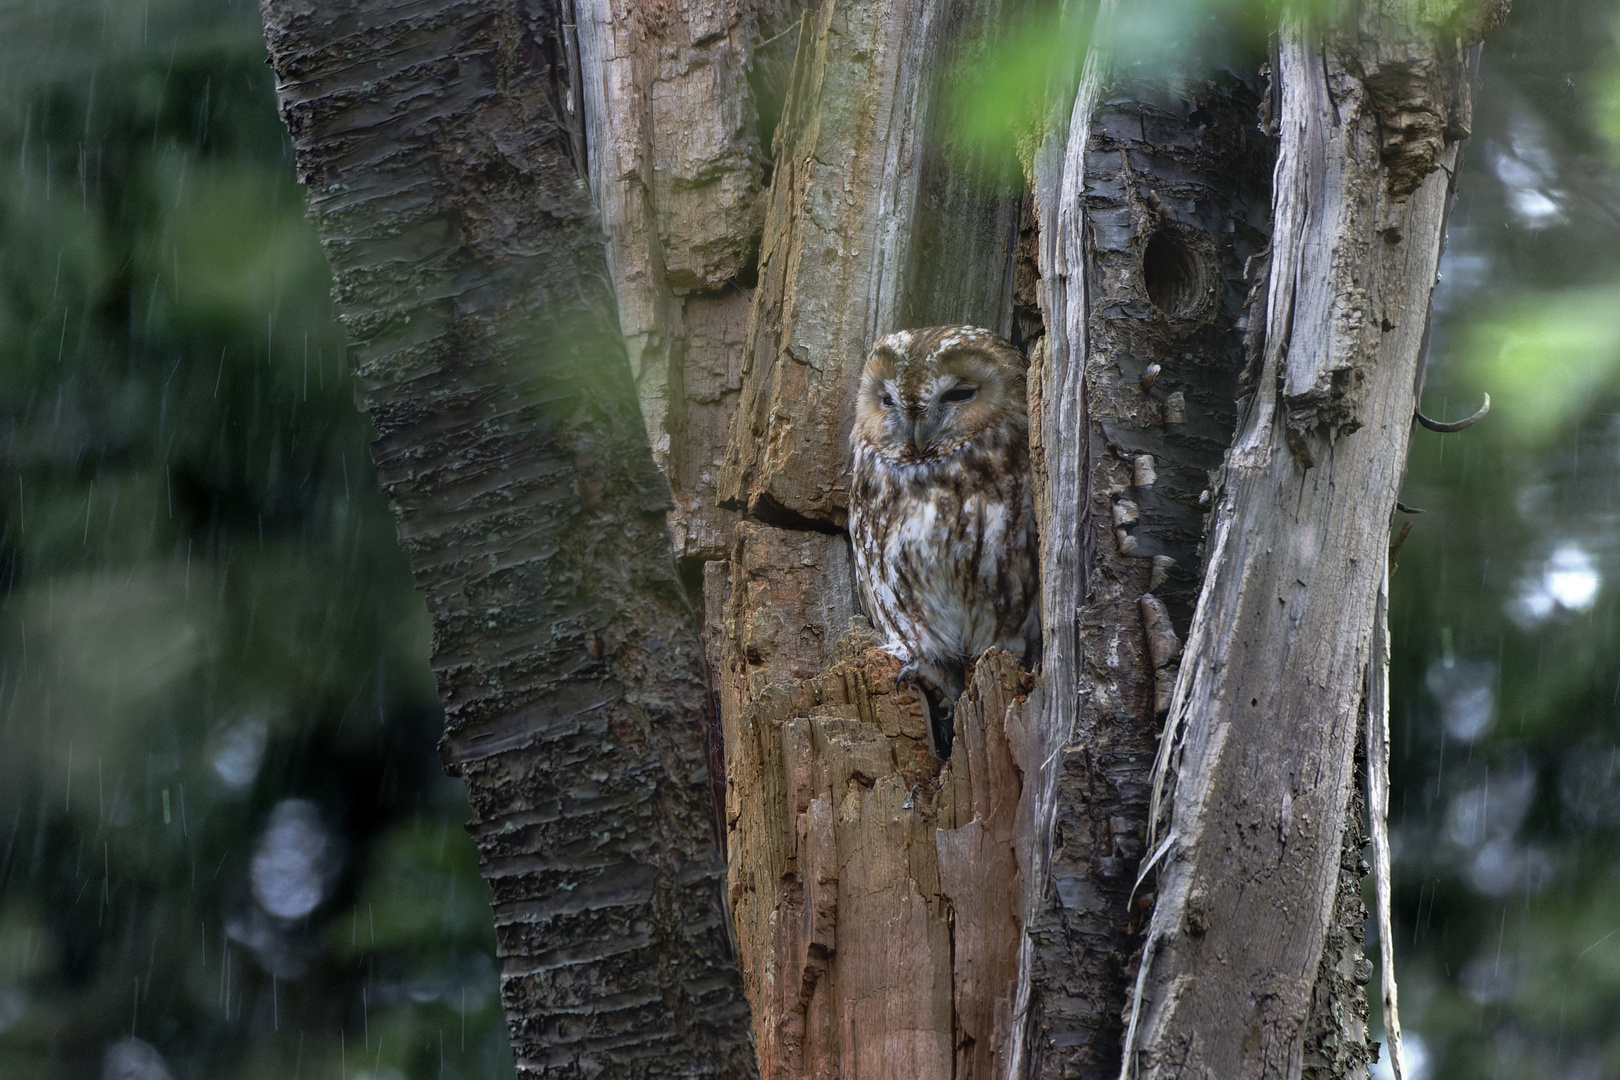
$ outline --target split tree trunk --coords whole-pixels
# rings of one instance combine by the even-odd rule
[[[718,20],[697,2],[658,9],[612,3],[582,10],[579,27],[594,168],[627,340],[665,342],[642,372],[643,400],[654,447],[664,446],[676,494],[675,537],[698,535],[688,505],[732,528],[726,550],[681,550],[704,568],[709,651],[724,734],[730,889],[745,988],[755,1009],[755,1043],[764,1075],[990,1076],[1009,1035],[1020,925],[1014,844],[1019,787],[1005,728],[1029,686],[1013,662],[985,665],[960,713],[964,751],[947,773],[927,752],[924,719],[912,688],[894,686],[897,664],[851,623],[855,597],[845,537],[851,390],[873,336],[886,327],[969,321],[1013,333],[1013,272],[1023,194],[1016,170],[997,168],[970,148],[947,146],[946,78],[966,49],[985,49],[999,5],[914,3],[739,6]],[[655,388],[676,385],[681,373],[723,366],[687,328],[693,312],[718,302],[748,307],[735,416],[726,427],[682,421],[683,403]],[[774,98],[747,109],[724,97],[739,91],[782,91],[765,194],[755,127],[741,120],[777,111]],[[699,277],[687,272],[698,219],[704,251],[758,252],[755,266]],[[688,491],[680,459],[700,460],[718,488]],[[686,211],[700,197],[714,207],[700,220]]]
[[[1011,184],[987,191],[970,163],[944,156],[918,169],[915,156],[945,144],[938,57],[983,48],[1017,12],[823,3],[805,14],[775,147],[736,418],[719,473],[720,504],[745,515],[728,560],[706,570],[709,645],[726,737],[733,905],[763,1073],[784,1076],[958,1074],[1110,1077],[1118,1072],[1134,981],[1148,1007],[1127,1066],[1165,1067],[1167,1038],[1191,1048],[1182,1065],[1203,1068],[1205,1031],[1262,1049],[1208,1058],[1240,1075],[1363,1076],[1370,1060],[1361,907],[1361,797],[1352,767],[1378,659],[1370,651],[1389,515],[1404,463],[1411,393],[1443,225],[1446,185],[1468,114],[1461,50],[1484,28],[1403,22],[1368,10],[1358,33],[1330,33],[1334,96],[1303,99],[1315,75],[1288,59],[1323,32],[1290,28],[1268,84],[1258,69],[1145,77],[1089,57],[1077,100],[1059,101],[1036,154],[1014,250],[981,224],[1007,221]],[[1016,808],[1017,832],[954,886],[937,872],[965,819],[936,801],[966,764],[933,762],[894,715],[882,674],[839,634],[852,600],[842,539],[852,386],[870,340],[899,327],[961,321],[1009,332],[1030,352],[1047,639],[1040,679],[986,715],[971,692],[965,709],[1013,766],[989,802]],[[1135,966],[1155,882],[1137,880],[1148,838],[1157,729],[1181,680],[1174,731],[1201,731],[1185,695],[1218,675],[1241,689],[1261,682],[1265,720],[1245,728],[1248,771],[1225,782],[1220,811],[1240,817],[1252,782],[1294,807],[1274,844],[1186,846],[1221,762],[1186,763],[1166,813],[1174,831],[1159,852],[1169,900],[1155,912],[1146,970]],[[1215,479],[1236,432],[1254,438],[1257,414],[1281,418],[1282,455],[1262,485],[1272,509],[1244,522],[1262,549],[1297,531],[1315,537],[1314,559],[1252,571],[1201,550],[1209,521],[1230,535],[1232,481]],[[1185,979],[1174,943],[1209,931],[1180,912],[1183,865],[1202,856],[1205,888],[1262,877],[1288,902],[1230,904],[1217,915],[1239,965]],[[1016,973],[1010,989],[967,978],[950,963],[975,904],[1012,912],[989,940],[983,970]],[[1313,152],[1315,218],[1294,220],[1305,111],[1313,125],[1364,133]],[[1284,609],[1193,611],[1206,563],[1216,580],[1283,597]],[[1281,270],[1321,299],[1314,308],[1268,276],[1272,220],[1283,222],[1276,259],[1299,248],[1322,265]],[[925,213],[930,182],[956,194],[956,218],[982,228],[940,237]],[[1307,593],[1338,621],[1301,634],[1287,603]],[[1222,643],[1252,641],[1262,655],[1237,671]],[[1322,498],[1294,519],[1277,512],[1303,486]],[[1279,400],[1272,360],[1294,357]],[[1384,386],[1405,385],[1407,399],[1372,405]]]
[[[1372,5],[1347,29],[1313,27],[1288,17],[1278,34],[1273,100],[1279,143],[1272,204],[1273,232],[1254,382],[1243,402],[1236,441],[1212,489],[1208,569],[1161,746],[1160,779],[1170,784],[1163,839],[1155,851],[1159,892],[1144,950],[1126,1050],[1127,1069],[1151,1077],[1198,1075],[1293,1076],[1311,1059],[1313,990],[1325,979],[1353,993],[1356,969],[1325,947],[1334,922],[1346,821],[1357,782],[1354,764],[1370,702],[1382,704],[1383,620],[1389,526],[1403,475],[1456,155],[1471,118],[1466,53],[1483,29],[1415,22],[1409,10]]]
[[[270,49],[379,439],[376,460],[435,621],[434,662],[447,708],[446,761],[467,779],[500,930],[504,994],[525,1075],[751,1075],[774,1077],[893,1077],[1364,1076],[1368,1059],[1355,752],[1363,714],[1380,742],[1383,546],[1405,455],[1416,371],[1452,167],[1469,115],[1462,52],[1490,19],[1416,25],[1367,8],[1357,32],[1283,27],[1269,71],[1113,72],[1104,52],[1053,75],[1049,117],[1023,178],[953,140],[947,82],[1019,20],[1019,2],[755,0],[563,5],[437,0],[408,7],[264,0]],[[844,535],[853,385],[871,339],[895,328],[945,323],[987,325],[1028,350],[1047,647],[1034,677],[1004,655],[982,658],[957,709],[953,760],[930,757],[919,702],[857,615]],[[722,725],[727,886],[704,808],[703,727],[709,701]],[[687,595],[703,599],[701,657],[658,517],[666,516]]]

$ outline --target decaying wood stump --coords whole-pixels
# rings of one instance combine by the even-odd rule
[[[593,189],[604,214],[610,265],[652,446],[675,491],[671,530],[690,587],[701,578],[706,651],[724,743],[730,895],[763,1076],[990,1076],[1010,1033],[1023,895],[1013,849],[1021,787],[1012,749],[1031,677],[1006,655],[983,660],[957,715],[959,748],[950,766],[928,755],[925,707],[869,632],[849,631],[857,607],[844,525],[854,381],[873,337],[908,324],[971,323],[1013,332],[1013,257],[1024,200],[1019,177],[974,151],[946,152],[948,60],[996,25],[989,0],[946,13],[920,0],[898,5],[680,2],[648,6],[613,0],[581,11],[578,28]]]
[[[832,665],[811,678],[771,683],[749,701],[725,734],[729,779],[726,815],[730,848],[730,891],[746,988],[754,1008],[761,1076],[994,1076],[997,1052],[1008,1040],[1021,929],[1016,840],[1029,741],[1022,706],[1032,679],[1008,653],[990,653],[980,660],[956,714],[956,749],[949,764],[930,756],[926,710],[912,686],[896,683],[900,664],[864,628],[851,630],[836,646]]]

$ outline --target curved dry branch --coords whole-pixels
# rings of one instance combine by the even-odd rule
[[[1491,406],[1489,394],[1485,393],[1481,407],[1469,417],[1453,422],[1441,422],[1426,417],[1419,408],[1414,407],[1414,417],[1420,425],[1429,430],[1441,433],[1454,433],[1472,426],[1488,414]]]

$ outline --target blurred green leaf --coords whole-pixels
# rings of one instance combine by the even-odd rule
[[[1608,285],[1525,298],[1466,327],[1457,358],[1470,383],[1492,394],[1491,422],[1506,425],[1522,443],[1546,445],[1590,407],[1593,396],[1612,384],[1620,365],[1620,285]]]
[[[1062,17],[1058,5],[1046,5],[1025,18],[987,47],[960,55],[953,63],[949,102],[953,121],[952,137],[993,157],[1017,157],[1028,173],[1048,107],[1049,84],[1057,83],[1051,95],[1061,97],[1066,86],[1071,96],[1089,40],[1088,32]]]

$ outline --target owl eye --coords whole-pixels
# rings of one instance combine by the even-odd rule
[[[979,387],[970,385],[959,385],[944,394],[942,400],[947,403],[953,404],[962,403],[972,400],[976,396]]]
[[[892,397],[887,392],[880,394],[880,402],[882,407],[886,409],[893,407],[894,403]]]

